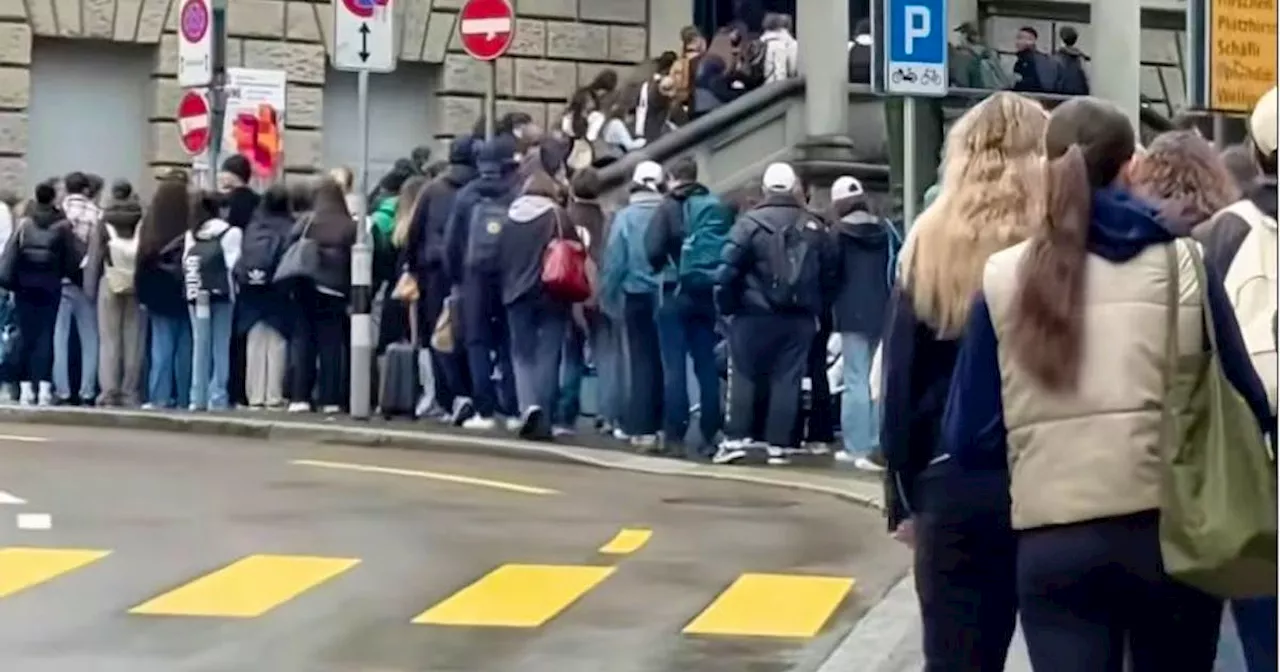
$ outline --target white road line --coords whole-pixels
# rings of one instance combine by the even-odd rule
[[[24,530],[49,530],[52,526],[52,519],[51,514],[43,513],[25,513],[16,515],[17,528]]]
[[[31,443],[41,443],[48,442],[49,438],[34,436],[20,435],[0,434],[0,441],[24,442]]]
[[[26,500],[4,491],[0,491],[0,505],[22,505],[27,503]]]

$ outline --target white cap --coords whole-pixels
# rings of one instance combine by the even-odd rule
[[[782,162],[769,164],[764,174],[762,182],[763,189],[767,192],[789,192],[793,190],[797,182],[797,177],[795,171],[789,164]]]
[[[1280,105],[1277,96],[1277,89],[1273,87],[1257,102],[1251,115],[1249,121],[1250,134],[1256,147],[1263,156],[1268,156],[1276,154],[1278,147],[1277,130],[1277,118]]]
[[[632,182],[637,185],[651,187],[656,189],[664,178],[664,171],[661,165],[653,161],[646,160],[638,164],[633,171]]]
[[[860,196],[864,194],[863,186],[857,179],[851,176],[841,176],[833,183],[831,191],[831,200],[836,201],[851,197]]]

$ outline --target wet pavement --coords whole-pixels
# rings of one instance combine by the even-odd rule
[[[906,571],[906,552],[885,536],[879,514],[826,495],[734,482],[645,474],[457,452],[405,451],[158,432],[0,424],[0,666],[24,672],[505,672],[778,672],[816,669],[860,617]],[[50,514],[51,529],[18,529],[18,515]]]

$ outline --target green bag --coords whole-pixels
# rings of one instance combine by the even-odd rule
[[[1178,241],[1176,245],[1185,245],[1194,261],[1209,344],[1208,352],[1179,356],[1177,337],[1179,285],[1179,266],[1175,244],[1165,247],[1171,276],[1166,309],[1168,332],[1165,347],[1165,401],[1162,420],[1164,463],[1160,535],[1165,572],[1176,580],[1221,598],[1242,598],[1277,594],[1277,473],[1275,455],[1248,404],[1226,378],[1222,370],[1203,263],[1198,246]]]

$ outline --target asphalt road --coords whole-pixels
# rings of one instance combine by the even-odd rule
[[[878,514],[827,497],[758,486],[448,453],[351,448],[99,429],[0,424],[0,669],[28,672],[772,672],[815,670],[858,619],[906,570],[906,553],[884,535]]]

